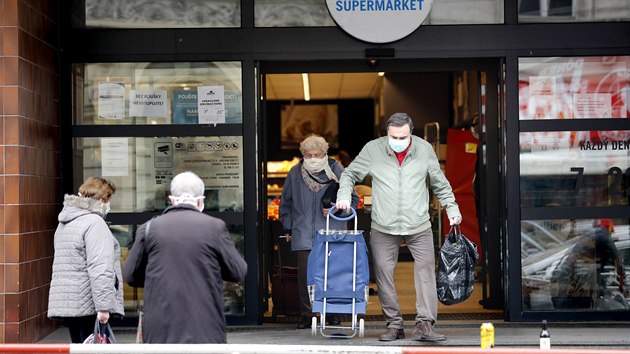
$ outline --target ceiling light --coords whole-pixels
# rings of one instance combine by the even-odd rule
[[[304,100],[306,101],[310,101],[310,88],[308,74],[306,73],[302,73],[303,84],[304,96]]]

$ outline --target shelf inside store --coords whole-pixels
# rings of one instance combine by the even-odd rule
[[[267,178],[269,179],[282,178],[286,178],[286,177],[288,173],[286,172],[268,172],[267,174]]]

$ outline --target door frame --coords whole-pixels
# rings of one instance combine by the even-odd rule
[[[500,235],[483,244],[483,260],[482,269],[483,281],[483,298],[480,303],[487,309],[503,309],[506,290],[503,285],[507,283],[502,270],[507,268],[507,257],[502,256],[506,251],[505,231],[502,226],[507,216],[504,207],[497,207],[505,204],[505,199],[501,198],[504,182],[500,174],[501,158],[504,154],[503,114],[505,105],[503,101],[503,60],[499,58],[413,59],[378,59],[307,61],[261,61],[256,63],[258,81],[261,95],[257,95],[259,124],[258,141],[258,157],[262,167],[262,172],[259,176],[259,199],[264,202],[262,206],[260,236],[262,243],[261,272],[263,272],[261,289],[268,289],[268,278],[264,273],[268,268],[270,255],[265,253],[271,250],[270,240],[265,239],[265,231],[270,227],[267,218],[266,168],[267,156],[265,80],[267,74],[330,73],[377,72],[437,72],[470,71],[486,72],[485,113],[485,132],[480,133],[480,143],[486,146],[479,149],[478,168],[480,183],[482,213],[478,213],[480,238],[487,241],[487,235]],[[260,296],[261,319],[267,306],[267,297]],[[500,271],[485,273],[489,269]],[[498,188],[489,188],[485,186],[501,186]],[[479,123],[477,130],[483,125]]]

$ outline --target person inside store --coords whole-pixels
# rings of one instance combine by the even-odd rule
[[[54,255],[47,316],[53,319],[60,319],[69,330],[72,343],[83,343],[94,331],[96,319],[104,325],[112,315],[124,315],[124,304],[120,256],[121,252],[119,243],[113,235],[104,219],[110,210],[110,200],[116,189],[111,181],[98,177],[88,177],[79,188],[77,195],[65,195],[62,210],[58,217],[59,223],[54,235]]]
[[[131,286],[144,288],[144,304],[143,343],[226,343],[226,324],[224,314],[224,281],[236,283],[244,281],[248,265],[235,247],[224,221],[203,213],[204,207],[204,183],[195,173],[188,171],[176,175],[171,182],[169,200],[171,204],[161,215],[152,219],[138,228],[135,241],[123,266],[124,280]]]
[[[397,263],[400,244],[403,240],[414,258],[414,278],[416,297],[416,315],[412,338],[419,341],[445,341],[446,337],[434,331],[438,308],[436,285],[434,245],[429,213],[429,185],[450,219],[451,225],[458,225],[463,221],[451,187],[441,169],[431,144],[412,134],[414,126],[411,118],[405,113],[395,113],[386,121],[387,135],[368,142],[358,155],[342,174],[336,204],[339,209],[346,210],[350,205],[350,194],[355,183],[364,179],[366,175],[372,175],[372,202],[370,243],[374,265],[379,298],[387,326],[386,333],[380,336],[379,341],[391,341],[404,338],[403,321],[394,281],[394,271]]]
[[[560,260],[552,271],[550,281],[551,300],[555,308],[596,308],[600,310],[616,310],[629,309],[626,299],[625,278],[625,267],[613,239],[614,227],[612,220],[605,218],[603,219],[594,219],[592,224],[593,229],[573,239],[574,244]],[[612,266],[614,271],[608,272],[606,266]],[[608,273],[614,274],[613,279],[606,275]],[[608,286],[616,283],[617,289]]]
[[[284,183],[279,208],[279,218],[283,226],[286,241],[291,243],[291,250],[295,253],[297,261],[297,276],[300,312],[301,316],[297,325],[298,329],[310,328],[313,315],[307,287],[307,264],[315,233],[319,230],[326,228],[326,218],[329,208],[333,205],[338,181],[343,169],[341,164],[328,156],[329,145],[325,139],[319,135],[311,134],[300,143],[299,149],[303,157],[300,162],[291,168]],[[347,223],[330,218],[330,229],[347,229]],[[349,205],[356,209],[359,199],[355,192],[348,195]],[[336,316],[327,316],[328,324],[333,326],[341,323]]]
[[[343,150],[339,150],[338,154],[338,159],[344,168],[348,166],[351,163],[352,159],[350,155],[347,151]]]

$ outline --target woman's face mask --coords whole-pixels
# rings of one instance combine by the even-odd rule
[[[106,202],[108,203],[104,203],[104,216],[108,214],[109,213],[111,209],[110,202]]]
[[[326,156],[322,158],[305,158],[303,164],[305,169],[310,172],[318,172],[322,171],[327,163],[327,158]]]

